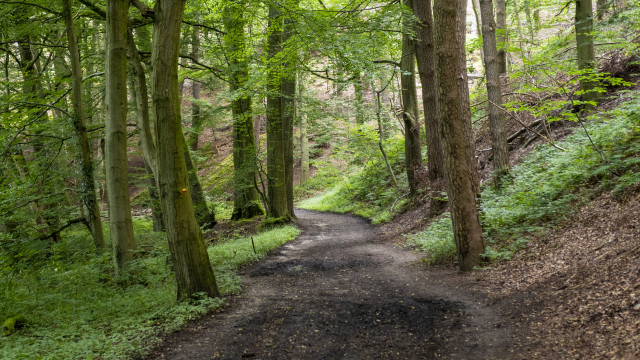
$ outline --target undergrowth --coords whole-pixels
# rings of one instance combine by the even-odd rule
[[[374,224],[390,221],[395,215],[403,210],[407,203],[406,192],[408,188],[406,174],[404,170],[404,140],[398,136],[385,142],[385,149],[395,176],[398,182],[398,187],[394,184],[380,152],[367,158],[360,169],[343,181],[339,182],[324,194],[301,201],[297,206],[304,209],[342,213],[351,213],[371,219]]]
[[[62,242],[51,245],[48,257],[28,266],[2,266],[0,281],[0,320],[15,315],[24,316],[28,322],[26,327],[8,337],[0,337],[0,359],[120,359],[138,356],[158,342],[158,335],[177,329],[187,321],[198,317],[221,305],[222,299],[195,298],[188,302],[177,302],[175,281],[169,263],[169,255],[164,234],[151,231],[150,220],[135,219],[135,231],[142,253],[131,265],[130,275],[125,278],[113,277],[110,254],[96,256],[84,231],[78,230],[66,231]],[[239,292],[241,283],[236,271],[239,267],[262,257],[271,250],[296,237],[299,232],[295,227],[287,226],[272,229],[253,237],[253,246],[251,238],[235,238],[207,248],[213,265],[221,292],[225,295]]]
[[[599,192],[610,191],[617,197],[624,197],[627,192],[637,190],[640,183],[640,96],[633,93],[626,93],[630,100],[613,110],[592,115],[585,124],[590,139],[580,127],[558,145],[568,151],[561,151],[548,145],[540,145],[518,165],[512,168],[512,181],[499,191],[487,185],[482,192],[482,220],[487,246],[485,257],[492,261],[511,258],[512,254],[526,246],[528,235],[570,218],[577,207],[586,203]],[[450,258],[451,252],[441,252],[443,248],[454,249],[451,228],[444,226],[446,222],[444,218],[433,222],[431,226],[423,232],[410,237],[409,242],[427,253],[427,261],[434,263],[446,262]],[[443,245],[436,237],[446,240],[450,245]]]

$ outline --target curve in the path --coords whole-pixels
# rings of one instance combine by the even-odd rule
[[[227,310],[192,324],[186,329],[168,338],[164,345],[155,351],[150,358],[179,359],[374,359],[439,359],[443,358],[466,359],[505,358],[508,353],[508,337],[494,325],[498,320],[489,308],[476,298],[437,279],[438,273],[413,265],[417,257],[408,251],[375,242],[377,229],[358,217],[296,210],[302,232],[298,239],[282,247],[273,255],[245,271],[245,290],[241,296],[235,297]]]

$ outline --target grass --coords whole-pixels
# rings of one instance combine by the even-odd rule
[[[342,213],[350,213],[371,219],[374,224],[383,223],[392,220],[394,216],[403,210],[408,201],[405,195],[408,189],[404,164],[404,142],[400,136],[388,140],[385,145],[388,157],[400,186],[395,186],[381,156],[372,157],[365,162],[360,169],[346,179],[341,181],[334,185],[325,193],[299,202],[297,206],[304,209]]]
[[[38,263],[20,267],[21,271],[16,271],[17,267],[4,264],[0,280],[0,317],[2,321],[12,315],[23,315],[29,324],[13,335],[0,338],[0,359],[122,359],[137,356],[156,343],[160,334],[177,329],[188,320],[196,318],[219,306],[223,300],[203,298],[177,303],[175,281],[168,265],[169,256],[164,235],[150,231],[151,225],[147,219],[135,219],[135,228],[138,241],[144,252],[131,266],[130,276],[124,279],[113,278],[110,254],[95,256],[85,233],[78,230],[68,231],[61,243],[51,245],[47,258]],[[239,267],[263,257],[271,250],[295,238],[299,232],[296,228],[288,226],[269,230],[254,237],[255,253],[250,238],[234,238],[208,248],[208,252],[215,270],[221,292],[225,295],[239,292],[242,285],[237,273]]]

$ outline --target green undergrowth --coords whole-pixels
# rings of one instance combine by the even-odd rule
[[[406,174],[404,170],[404,143],[402,138],[398,136],[385,142],[385,149],[399,186],[395,186],[379,151],[365,161],[358,171],[339,182],[323,194],[299,202],[297,206],[304,209],[342,213],[350,213],[371,219],[374,224],[388,222],[398,213],[402,211],[407,203],[406,193],[408,188]]]
[[[113,276],[110,254],[95,255],[85,232],[79,228],[65,232],[63,242],[51,244],[47,257],[27,266],[13,263],[0,267],[0,322],[12,316],[23,316],[28,324],[13,335],[0,338],[0,359],[123,359],[138,356],[157,342],[161,334],[177,329],[187,321],[199,317],[222,304],[221,299],[195,298],[187,302],[177,302],[175,281],[170,266],[169,255],[164,234],[151,231],[151,222],[146,219],[135,219],[135,229],[141,255],[132,263],[130,274],[122,279]],[[241,281],[237,273],[238,268],[264,256],[273,249],[295,238],[300,231],[294,227],[286,226],[272,229],[254,236],[255,251],[250,238],[234,238],[225,240],[207,249],[215,271],[219,287],[223,295],[237,293],[241,288]],[[5,262],[0,253],[0,261]]]
[[[585,123],[590,139],[581,127],[576,127],[574,133],[557,144],[563,151],[546,144],[539,146],[520,163],[512,168],[511,182],[498,191],[488,185],[482,192],[482,220],[487,246],[485,257],[492,261],[507,259],[526,245],[529,235],[570,219],[575,209],[589,201],[599,193],[610,191],[615,197],[624,198],[625,194],[636,191],[640,186],[640,96],[630,92],[623,96],[630,99],[616,109],[592,115]],[[424,251],[428,262],[439,263],[450,261],[451,251],[454,247],[451,228],[446,217],[433,222],[424,232],[409,237],[409,243]]]

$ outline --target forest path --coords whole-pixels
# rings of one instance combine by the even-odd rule
[[[379,241],[377,229],[362,219],[353,216],[297,210],[298,223],[303,232],[298,239],[282,247],[271,256],[244,270],[245,287],[242,294],[229,299],[229,304],[224,310],[192,323],[182,330],[168,336],[160,347],[154,350],[148,359],[380,359],[466,359],[517,358],[510,346],[511,340],[497,310],[486,304],[488,300],[484,296],[463,289],[458,275],[452,270],[431,269],[415,264],[419,257],[410,252]]]

